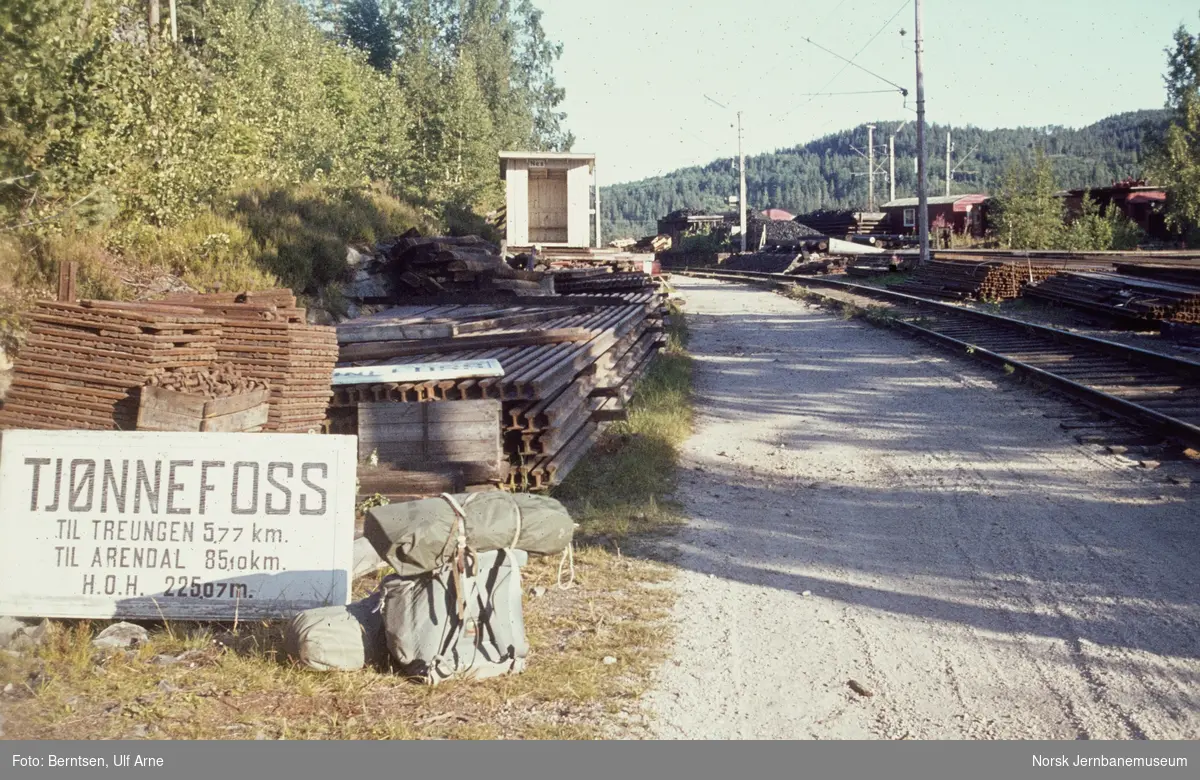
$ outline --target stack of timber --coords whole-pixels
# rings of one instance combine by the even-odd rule
[[[660,234],[658,235],[644,237],[636,242],[635,246],[640,251],[658,253],[670,251],[673,244],[672,238],[668,235]]]
[[[0,414],[0,428],[134,430],[137,425],[139,388],[165,371],[206,368],[217,360],[222,320],[199,308],[125,302],[83,301],[77,304],[42,302],[29,314],[30,334],[15,363],[12,385]]]
[[[346,385],[335,387],[333,416],[337,430],[360,435],[361,455],[384,469],[414,470],[416,462],[409,453],[420,430],[423,469],[458,472],[469,487],[490,484],[511,489],[543,490],[561,481],[588,451],[608,422],[623,418],[634,384],[665,341],[663,295],[652,288],[628,293],[568,296],[530,301],[531,307],[473,306],[401,307],[339,325],[343,365],[396,365],[494,359],[505,369],[503,377]],[[478,459],[490,452],[498,444],[497,462]],[[479,401],[493,402],[492,411],[467,404]],[[495,413],[490,429],[483,417]]]
[[[145,431],[221,432],[261,432],[268,418],[268,391],[262,390],[238,393],[224,396],[207,396],[168,390],[153,386],[146,386],[141,389],[137,429]]]
[[[1130,320],[1165,321],[1184,323],[1200,323],[1200,287],[1189,286],[1116,274],[1089,272],[1063,272],[1025,290],[1025,294],[1030,297]]]
[[[217,360],[229,364],[243,376],[270,383],[269,418],[263,430],[271,432],[305,433],[319,431],[323,426],[332,394],[331,376],[338,357],[336,330],[331,327],[305,324],[306,314],[290,290],[278,289],[259,293],[182,295],[169,297],[162,304],[197,308],[220,316],[221,335],[217,348]]]
[[[397,295],[423,296],[472,291],[499,291],[520,295],[544,295],[553,293],[542,272],[519,270],[505,262],[497,247],[476,236],[456,237],[422,237],[413,235],[400,238],[381,248],[386,258],[386,272]]]
[[[1061,269],[1056,266],[1015,261],[993,260],[978,262],[951,260],[932,260],[919,268],[905,281],[887,285],[893,290],[914,295],[956,299],[1001,300],[1019,297],[1026,286],[1040,282],[1052,276]]]

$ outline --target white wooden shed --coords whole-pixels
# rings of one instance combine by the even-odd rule
[[[593,245],[593,223],[595,246],[599,246],[599,192],[595,177],[595,155],[579,153],[501,151],[499,155],[501,174],[506,184],[506,240],[510,247],[537,245],[551,246],[588,247]]]

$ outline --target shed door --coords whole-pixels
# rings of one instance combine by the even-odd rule
[[[565,171],[548,171],[544,177],[534,177],[532,170],[529,182],[529,227],[531,243],[565,243],[567,239],[567,180]]]

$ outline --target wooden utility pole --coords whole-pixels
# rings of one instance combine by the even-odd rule
[[[747,222],[745,160],[742,147],[742,112],[738,110],[738,145],[740,181],[739,190],[740,231],[741,239],[740,246],[741,252],[745,254],[747,244],[746,240]]]
[[[951,151],[952,147],[951,140],[951,133],[948,129],[946,136],[945,163],[945,196],[951,195],[951,181],[952,177],[951,160]]]
[[[914,0],[915,14],[914,36],[915,41],[916,98],[917,110],[917,156],[918,226],[920,249],[919,263],[923,265],[929,262],[929,236],[926,145],[925,136],[925,112],[924,83],[922,63],[923,44],[922,37],[922,17],[921,10],[922,0]]]
[[[889,137],[889,201],[895,201],[895,190],[895,133]]]
[[[593,161],[593,182],[595,210],[595,247],[598,248],[602,246],[601,241],[601,224],[600,201],[600,189],[598,181],[598,171]]]
[[[874,157],[873,134],[875,127],[874,125],[867,125],[868,137],[868,152],[867,156],[868,162],[868,189],[867,212],[875,212],[874,183],[875,168]]]
[[[169,0],[169,12],[171,35],[172,43],[178,43],[178,32],[176,8],[176,0]]]
[[[156,46],[161,25],[160,0],[148,0],[148,48],[152,49]]]

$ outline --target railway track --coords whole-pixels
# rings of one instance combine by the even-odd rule
[[[687,270],[676,274],[781,287],[822,287],[893,304],[898,315],[889,321],[897,328],[948,349],[1032,378],[1096,409],[1149,430],[1165,441],[1200,451],[1200,363],[993,314],[966,309],[951,304],[836,279],[750,272]]]

